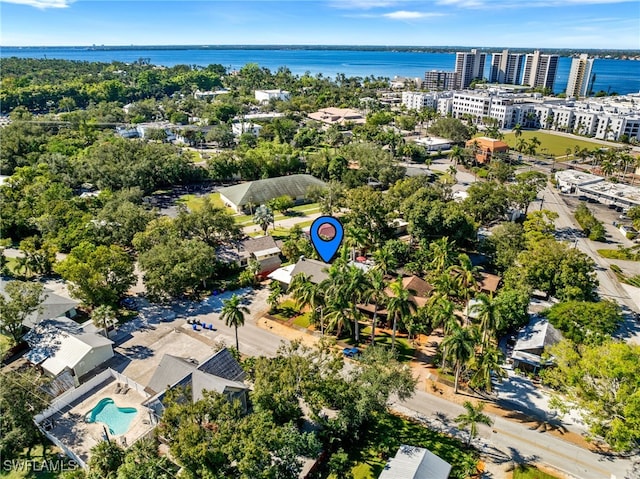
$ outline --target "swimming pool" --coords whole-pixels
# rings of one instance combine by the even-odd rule
[[[137,409],[130,407],[117,407],[113,399],[109,398],[103,398],[88,414],[86,419],[88,423],[99,422],[104,423],[109,429],[110,434],[115,435],[120,435],[126,433],[133,419],[137,413]]]

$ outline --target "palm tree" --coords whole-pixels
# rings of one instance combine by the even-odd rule
[[[321,334],[324,334],[324,314],[325,298],[324,293],[326,290],[326,286],[325,282],[315,285],[310,280],[310,276],[301,273],[296,275],[293,279],[289,287],[289,291],[300,308],[306,306],[310,308],[313,316],[319,315]]]
[[[456,327],[460,327],[455,313],[456,305],[445,296],[437,294],[430,299],[429,306],[431,325],[434,329],[438,327],[442,326],[445,339]],[[447,351],[446,353],[446,346],[443,350],[442,370],[446,369],[446,361]]]
[[[448,156],[456,165],[463,162],[464,156],[464,150],[458,146],[457,145],[452,147]]]
[[[350,334],[351,330],[351,324],[348,320],[348,316],[351,306],[349,299],[342,296],[335,296],[331,295],[328,300],[327,308],[327,313],[325,317],[327,321],[327,331],[336,331],[336,338],[338,338],[343,330],[347,330]]]
[[[450,335],[443,340],[441,346],[447,350],[447,359],[451,358],[455,365],[455,376],[454,393],[458,393],[459,378],[462,367],[468,363],[474,354],[474,349],[477,339],[473,328],[462,328],[456,325]]]
[[[475,299],[479,302],[474,305],[472,309],[478,313],[478,318],[480,321],[480,327],[482,331],[481,352],[483,351],[488,342],[490,335],[494,335],[501,324],[501,320],[497,306],[497,304],[494,300],[493,297],[485,294],[479,294]]]
[[[471,379],[471,385],[478,386],[489,393],[493,391],[492,379],[492,374],[502,379],[508,375],[502,366],[504,359],[504,355],[500,349],[494,346],[490,346],[480,354],[475,357],[471,365],[475,372]]]
[[[371,342],[373,346],[375,343],[375,331],[379,309],[386,303],[387,297],[385,292],[386,284],[384,280],[383,272],[374,268],[368,272],[368,288],[364,295],[365,302],[374,304],[374,312],[372,321]]]
[[[100,305],[95,308],[91,314],[92,323],[98,328],[102,328],[105,336],[108,338],[108,328],[116,324],[117,322],[116,316],[115,312],[111,306],[105,305]]]
[[[270,306],[270,312],[276,311],[277,307],[279,303],[279,300],[283,293],[280,281],[273,281],[270,285],[270,293],[267,299],[267,302]]]
[[[513,129],[513,131],[515,138],[520,138],[522,135],[522,126],[519,124],[521,123],[517,123]]]
[[[388,273],[396,269],[398,265],[397,261],[392,252],[389,248],[382,247],[384,248],[377,249],[373,254],[373,258],[375,263],[374,269],[381,271],[383,275]]]
[[[392,295],[388,300],[388,315],[393,317],[392,334],[392,349],[395,349],[396,330],[397,332],[398,319],[402,320],[404,318],[409,316],[413,310],[415,312],[415,305],[410,299],[410,290],[405,289],[401,277],[399,277],[389,285]]]
[[[273,211],[268,206],[262,205],[255,209],[255,212],[253,218],[254,223],[261,227],[261,228],[266,236],[269,225],[272,225],[274,222],[274,218]]]
[[[472,291],[473,292],[477,291],[480,268],[473,265],[468,255],[463,253],[458,256],[459,264],[449,268],[451,274],[458,284],[460,291],[460,295],[465,302],[465,304],[468,304]]]
[[[435,270],[435,274],[438,275],[445,271],[449,267],[454,264],[456,257],[455,248],[453,243],[449,241],[448,237],[443,237],[435,241],[434,241],[429,244],[429,251],[431,259],[431,263],[430,266]]]
[[[522,138],[518,138],[515,145],[515,148],[518,152],[523,153],[527,148],[527,143],[526,139]]]
[[[484,409],[485,404],[481,402],[475,407],[470,401],[465,401],[462,406],[466,409],[466,413],[457,416],[455,420],[458,425],[463,428],[469,427],[469,437],[467,445],[470,445],[471,441],[477,434],[477,424],[484,424],[490,426],[493,422],[490,418],[482,412]]]
[[[245,322],[245,315],[250,312],[248,308],[241,304],[241,297],[235,294],[231,298],[223,301],[223,305],[220,319],[224,320],[227,327],[234,326],[235,332],[236,348],[239,352],[238,327],[243,326]]]

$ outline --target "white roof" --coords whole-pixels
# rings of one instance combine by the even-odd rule
[[[387,464],[380,475],[378,479],[447,479],[451,469],[451,465],[426,449],[414,446],[402,445],[398,450],[395,456]]]
[[[83,332],[75,322],[65,317],[42,321],[24,336],[31,349],[25,356],[32,364],[39,364],[52,375],[56,376],[67,368],[74,369],[81,360],[95,348],[114,344],[111,340],[97,334]]]
[[[530,320],[529,324],[520,330],[517,341],[514,347],[514,351],[523,351],[534,350],[555,344],[563,339],[561,333],[550,324],[547,319],[539,316],[535,316]]]
[[[268,275],[268,278],[287,284],[290,284],[292,278],[291,277],[292,272],[296,265],[292,264],[277,269]]]
[[[580,171],[574,170],[560,170],[555,173],[556,180],[560,182],[564,182],[570,184],[578,186],[596,183],[604,181],[603,177]]]

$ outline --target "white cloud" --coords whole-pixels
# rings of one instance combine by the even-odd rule
[[[401,2],[395,0],[340,0],[336,1],[332,1],[328,4],[335,8],[341,9],[354,10],[367,10],[371,9],[388,7],[396,5]]]
[[[76,0],[0,0],[1,2],[16,4],[25,5],[33,7],[40,9],[55,8],[66,8]]]
[[[443,16],[445,14],[439,13],[423,12],[415,11],[397,10],[399,11],[390,12],[382,14],[383,17],[396,20],[406,20],[419,19],[431,17]]]
[[[523,2],[511,0],[436,0],[437,5],[464,8],[484,8],[488,9],[497,8],[524,8],[547,7],[557,7],[581,5],[616,4],[636,2],[638,0],[532,0],[528,2]]]

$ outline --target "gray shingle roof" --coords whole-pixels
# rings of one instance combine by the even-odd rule
[[[517,341],[514,347],[514,351],[530,351],[540,349],[554,345],[562,340],[562,334],[544,318],[539,316],[535,316],[530,320],[529,324],[520,330]]]
[[[301,273],[309,276],[312,283],[317,284],[329,278],[327,270],[330,265],[323,262],[303,257],[301,257],[295,266],[291,274],[292,278]]]
[[[164,354],[151,379],[147,387],[157,393],[163,391],[183,379],[195,369],[195,366],[184,359],[167,354]]]
[[[23,321],[23,325],[29,328],[33,328],[35,324],[47,319],[57,318],[64,315],[69,311],[76,308],[79,302],[56,294],[51,290],[44,288],[42,297],[44,298],[39,308],[31,314]],[[6,297],[5,288],[8,281],[0,280],[0,293]]]
[[[285,176],[254,181],[219,189],[220,194],[237,206],[243,206],[249,204],[264,204],[269,201],[280,196],[287,195],[294,198],[305,197],[309,186],[316,186],[323,187],[327,185],[324,182],[310,175],[302,174]]]
[[[249,238],[241,242],[241,246],[244,250],[250,253],[267,250],[268,249],[277,248],[279,249],[273,237],[271,236],[261,236],[263,237]]]
[[[245,373],[228,349],[223,348],[211,357],[200,364],[197,368],[199,370],[232,381],[242,381],[245,377]]]

